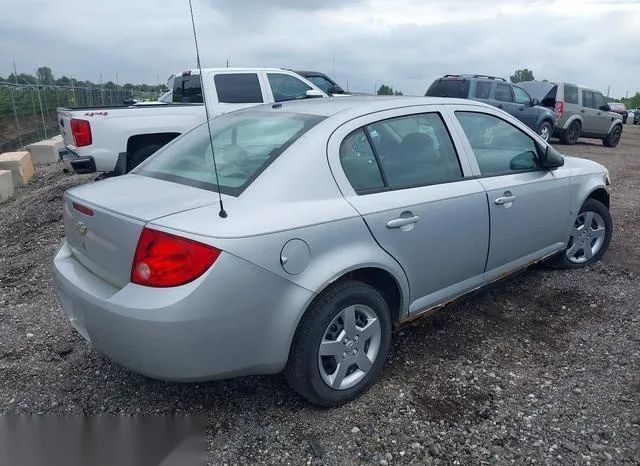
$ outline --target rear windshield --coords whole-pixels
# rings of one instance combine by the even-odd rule
[[[277,157],[299,138],[325,118],[321,116],[280,112],[274,113],[250,111],[228,113],[211,120],[211,135],[221,192],[233,196],[238,196]],[[217,189],[210,138],[206,121],[194,129],[175,139],[133,170],[132,173],[214,191]]]
[[[434,81],[427,91],[425,96],[438,97],[467,98],[469,90],[470,83],[468,80],[458,79],[450,79],[445,78]]]
[[[192,75],[188,76],[175,76],[173,83],[172,101],[178,103],[203,103],[203,99],[200,75]]]

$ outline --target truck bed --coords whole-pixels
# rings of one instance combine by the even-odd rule
[[[202,106],[205,104],[199,103],[159,103],[156,105],[116,105],[94,106],[65,107],[60,107],[56,110],[65,112],[82,111],[99,111],[111,109],[116,109],[120,110],[129,109],[136,109],[154,107],[154,108],[163,107],[193,107]]]

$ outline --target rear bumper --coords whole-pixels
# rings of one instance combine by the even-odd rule
[[[192,283],[171,289],[156,289],[130,284],[120,289],[113,287],[90,272],[74,259],[64,239],[54,258],[54,278],[59,301],[72,326],[96,349],[118,363],[138,373],[157,379],[179,381],[209,380],[245,375],[277,373],[283,369],[287,360],[291,340],[301,314],[313,296],[309,291],[232,255],[223,253],[209,271]]]
[[[69,172],[77,174],[87,174],[96,172],[96,167],[94,158],[90,156],[81,157],[67,148],[58,150],[58,154],[60,159],[64,166]]]

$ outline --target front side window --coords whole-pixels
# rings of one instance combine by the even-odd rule
[[[320,116],[301,114],[249,112],[231,112],[216,118],[211,127],[211,133],[221,193],[237,196],[276,158],[304,134],[325,118]],[[132,173],[213,191],[217,190],[212,151],[208,128],[206,122],[177,138],[160,150],[137,168]]]
[[[606,100],[602,94],[598,92],[594,92],[593,94],[594,100],[594,104],[595,108],[599,109],[607,104]],[[625,109],[624,105],[621,105],[621,109]]]
[[[531,98],[527,92],[523,89],[519,87],[515,86],[512,87],[514,94],[516,104],[517,103],[521,105],[531,105]]]
[[[588,91],[584,90],[583,89],[582,94],[583,107],[590,108],[596,108],[595,105],[593,93],[592,91]]]
[[[312,89],[311,87],[296,77],[290,75],[278,73],[268,73],[268,78],[275,102],[300,99],[306,97],[306,92]]]
[[[462,127],[472,148],[482,176],[490,176],[503,175],[526,171],[536,170],[539,166],[539,159],[536,145],[533,139],[516,127],[495,116],[483,113],[456,111],[456,116]]]
[[[235,104],[244,103],[263,103],[263,98],[258,76],[256,73],[223,73],[215,75],[214,80],[217,92],[219,102]]]

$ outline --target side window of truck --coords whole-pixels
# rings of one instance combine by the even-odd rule
[[[256,73],[221,73],[215,75],[214,80],[217,92],[218,100],[221,103],[239,104],[250,103],[263,103],[263,97],[258,76]]]
[[[271,90],[272,90],[275,102],[304,98],[308,90],[313,89],[298,78],[290,75],[279,73],[269,73],[267,74]]]

